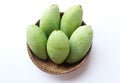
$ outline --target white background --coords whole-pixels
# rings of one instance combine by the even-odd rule
[[[120,83],[120,9],[119,0],[66,0],[47,0],[49,1],[43,0],[44,1],[36,0],[0,0],[0,83],[42,83],[40,82],[49,83]],[[63,75],[53,75],[45,73],[40,70],[34,65],[30,59],[26,50],[26,29],[28,25],[33,24],[39,19],[42,13],[48,5],[52,4],[54,3],[59,5],[60,11],[66,11],[69,7],[73,5],[78,4],[82,5],[84,12],[83,19],[87,24],[92,26],[94,32],[93,45],[91,53],[88,61],[84,69],[77,69],[76,71]]]

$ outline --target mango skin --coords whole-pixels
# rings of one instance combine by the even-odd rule
[[[59,64],[63,63],[67,57],[69,53],[69,48],[70,50],[69,46],[69,42],[68,38],[65,33],[59,30],[56,30],[52,32],[49,37],[47,44],[47,51],[50,58],[54,63]]]
[[[83,58],[86,54],[90,48],[92,43],[93,35],[93,31],[91,27],[86,25],[82,26],[81,26],[75,30],[71,36],[69,41],[70,43],[70,50],[71,48],[68,58],[66,60],[67,63],[71,64],[76,63],[81,60],[83,59]]]
[[[41,17],[39,25],[40,25],[40,27],[45,33],[47,37],[48,38],[51,32],[56,29],[59,29],[60,21],[60,14],[58,6],[55,4],[50,5],[47,9],[46,7],[46,9],[43,13]]]
[[[78,5],[73,5],[75,6],[70,7],[64,14],[62,17],[60,27],[60,31],[61,29],[64,33],[65,32],[69,39],[72,33],[73,33],[76,28],[80,26],[82,22],[83,12],[82,7]]]
[[[46,58],[47,60],[47,55],[48,57],[46,47],[47,42],[47,38],[45,34],[38,26],[34,25],[29,25],[29,28],[28,26],[26,34],[27,36],[27,42],[30,48],[35,55],[41,59],[45,60]]]

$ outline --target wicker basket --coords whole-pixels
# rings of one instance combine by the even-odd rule
[[[27,50],[30,57],[34,64],[41,70],[47,73],[54,74],[64,74],[75,70],[82,66],[87,60],[91,49],[91,47],[84,58],[80,61],[78,63],[72,64],[63,63],[58,65],[58,64],[53,63],[49,58],[46,60],[42,60],[40,59],[35,55],[34,54],[29,47],[28,43],[27,46]],[[39,26],[39,21],[41,20],[37,21],[36,25]],[[60,15],[62,18],[63,13],[61,11]],[[84,21],[83,23],[82,21],[82,25],[85,25]]]

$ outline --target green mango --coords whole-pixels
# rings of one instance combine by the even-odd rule
[[[47,60],[47,52],[46,48],[47,42],[47,38],[45,34],[38,26],[34,25],[30,25],[27,29],[26,36],[27,34],[27,42],[30,48],[35,55],[41,59],[45,60],[46,58]]]
[[[66,58],[66,62],[71,64],[76,63],[84,58],[86,54],[90,48],[92,43],[93,34],[93,30],[92,30],[91,26],[83,25],[85,26],[81,26],[75,30],[71,36],[69,41],[70,43],[70,48],[71,50],[67,59]]]
[[[72,33],[73,33],[76,28],[80,26],[82,22],[83,12],[82,7],[78,5],[73,5],[75,6],[70,7],[64,14],[62,17],[60,27],[60,31],[61,29],[64,33],[65,32],[69,39]]]
[[[45,33],[47,37],[48,38],[51,32],[56,29],[59,29],[60,21],[60,14],[58,6],[55,4],[50,5],[47,9],[46,7],[46,9],[43,13],[42,15],[39,23],[40,27]]]
[[[50,58],[54,63],[59,64],[63,63],[67,57],[69,53],[69,42],[68,38],[65,33],[59,30],[55,30],[50,34],[47,44],[47,51]]]

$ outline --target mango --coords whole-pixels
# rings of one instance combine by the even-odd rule
[[[30,48],[35,55],[41,59],[45,60],[46,58],[47,60],[47,55],[48,57],[46,48],[47,42],[47,38],[45,34],[38,26],[34,25],[29,25],[29,28],[28,26],[26,34],[27,36],[27,42]]]
[[[55,4],[50,5],[47,9],[46,7],[46,9],[43,13],[40,20],[40,24],[39,22],[40,27],[45,33],[47,37],[48,38],[50,34],[53,30],[59,29],[60,21],[60,14],[58,6]]]
[[[91,26],[83,25],[85,26],[81,26],[75,30],[71,36],[69,41],[70,43],[70,50],[71,50],[67,59],[66,60],[67,63],[71,64],[76,63],[84,58],[86,54],[90,48],[92,43],[93,34],[93,30],[92,30]]]
[[[65,32],[69,39],[72,33],[73,33],[75,29],[81,25],[82,21],[83,12],[82,7],[78,5],[73,5],[75,6],[70,7],[64,14],[62,17],[60,25],[60,31],[61,29],[64,33]]]
[[[68,38],[65,33],[59,30],[55,30],[50,34],[47,44],[47,51],[50,58],[54,63],[59,64],[63,63],[67,57],[69,52],[69,42]]]

